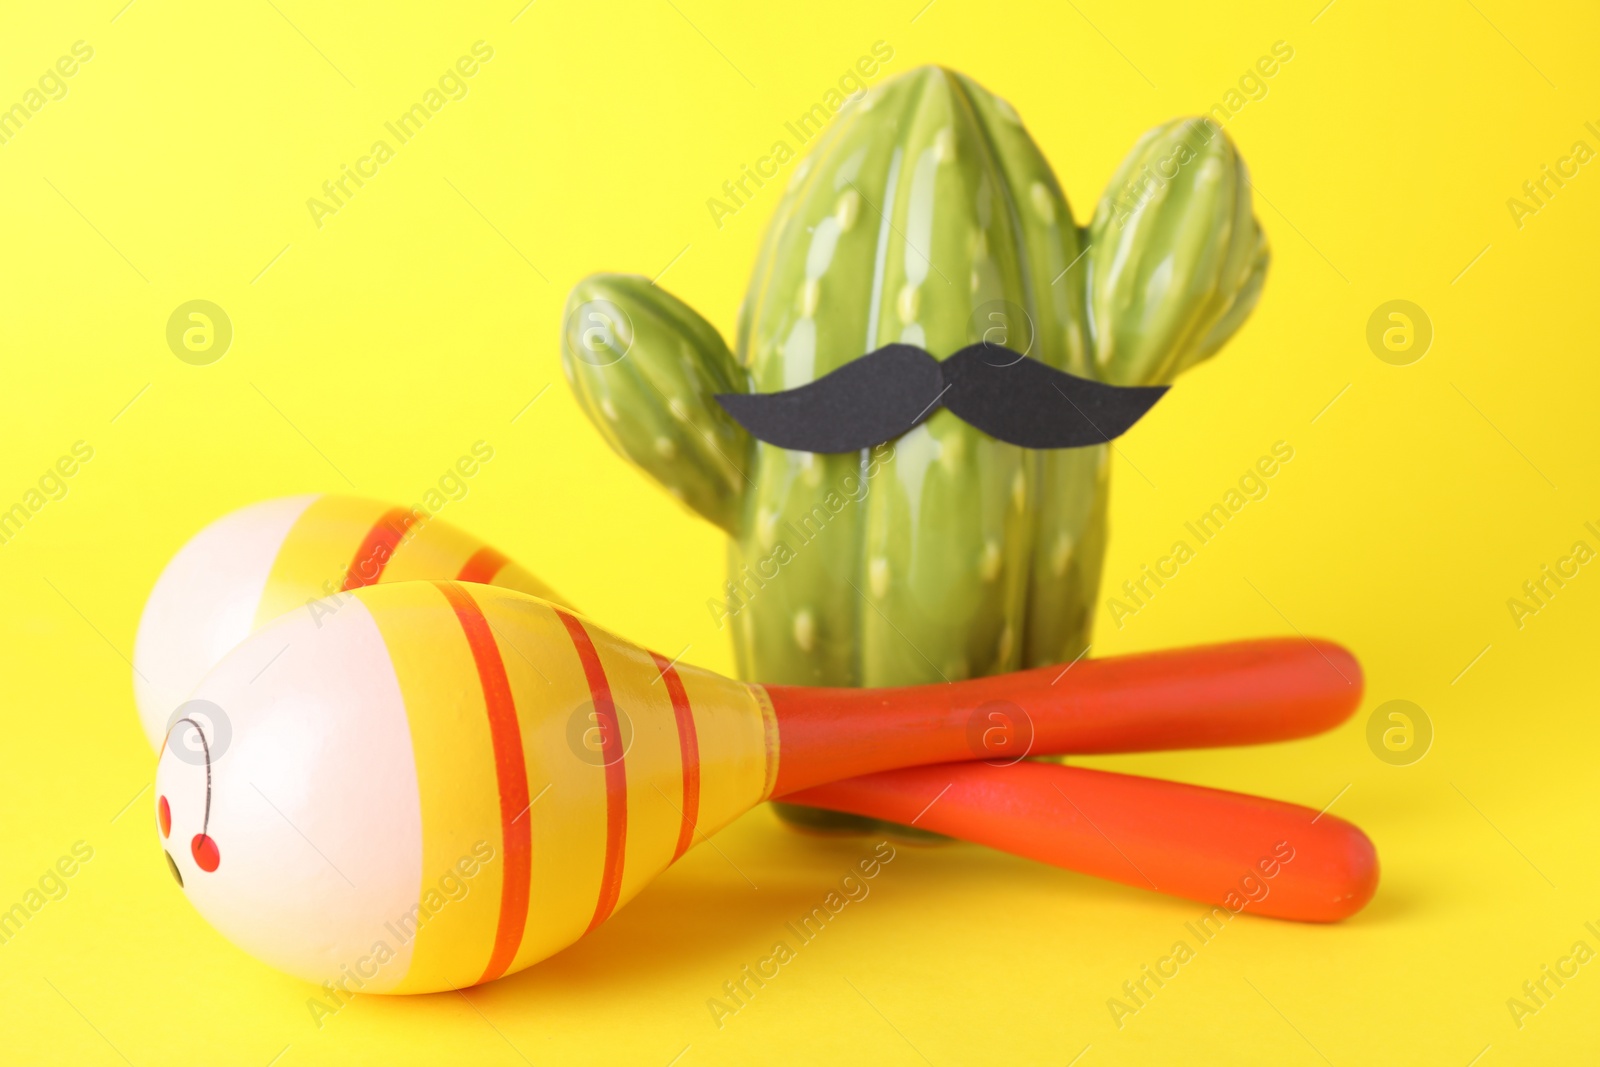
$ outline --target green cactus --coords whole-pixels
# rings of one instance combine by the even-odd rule
[[[929,66],[884,83],[841,112],[811,155],[798,164],[767,233],[738,319],[736,361],[713,328],[686,306],[644,280],[604,274],[580,283],[569,301],[563,358],[579,401],[613,447],[730,535],[729,583],[717,614],[731,628],[741,676],[768,683],[873,686],[952,680],[1073,659],[1087,648],[1106,535],[1107,448],[1030,451],[996,441],[941,409],[900,439],[858,455],[795,453],[749,439],[712,398],[712,393],[799,387],[891,341],[918,345],[941,357],[982,339],[1004,343],[1058,369],[1119,384],[1159,384],[1215,351],[1245,318],[1258,295],[1267,260],[1238,153],[1216,128],[1173,123],[1145,136],[1122,166],[1089,231],[1079,230],[1051,169],[1009,105],[961,74]],[[1196,128],[1213,135],[1137,203],[1119,205],[1117,192]],[[815,826],[862,826],[864,819],[784,807],[788,816]],[[625,324],[585,335],[596,309],[619,309]]]

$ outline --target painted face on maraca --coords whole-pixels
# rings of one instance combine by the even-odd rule
[[[401,700],[392,678],[366,670],[382,651],[381,641],[356,625],[331,619],[320,632],[296,616],[263,631],[264,644],[247,642],[201,683],[196,699],[210,701],[226,716],[230,734],[226,746],[214,744],[220,732],[182,721],[164,747],[156,771],[157,821],[168,863],[193,905],[230,940],[282,970],[319,982],[338,979],[368,954],[383,925],[362,918],[389,912],[418,895],[412,873],[421,861],[415,778]],[[367,965],[374,989],[398,980]],[[317,685],[277,668],[288,665],[319,675]],[[407,946],[396,944],[393,955],[404,967]],[[202,760],[199,736],[210,746]]]
[[[215,839],[208,833],[212,793],[211,770],[212,737],[208,737],[205,723],[187,716],[178,720],[169,734],[168,744],[172,744],[172,734],[178,734],[179,742],[191,756],[198,754],[198,765],[204,767],[203,783],[188,782],[186,774],[176,773],[171,776],[171,784],[192,793],[195,783],[203,787],[203,799],[199,809],[201,813],[199,830],[187,838],[187,849],[196,867],[204,873],[215,872],[220,863],[220,851]],[[157,793],[157,819],[163,838],[171,840],[173,828],[172,803],[165,793]],[[169,842],[166,854],[168,866],[180,885],[184,884],[183,874],[173,856],[173,848],[182,849],[185,838],[183,830],[187,820],[181,820],[179,837]],[[186,812],[195,805],[189,804],[182,809]],[[181,761],[196,764],[194,758]]]
[[[221,933],[257,957],[299,977],[357,992],[425,992],[471,985],[526,967],[578,939],[629,899],[703,834],[711,834],[771,792],[771,711],[750,687],[652,655],[547,602],[510,591],[446,582],[408,582],[364,588],[331,617],[294,612],[250,636],[203,680],[194,696],[222,708],[231,726],[230,742],[210,760],[210,813],[205,814],[206,770],[170,744],[161,756],[156,781],[161,839],[190,901]],[[200,832],[216,844],[218,861],[208,871],[187,845]]]

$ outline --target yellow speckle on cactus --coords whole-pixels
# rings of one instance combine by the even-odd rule
[[[688,408],[680,398],[674,397],[668,400],[668,409],[673,416],[680,421],[684,422],[688,422],[690,417]]]
[[[964,458],[966,449],[966,437],[960,427],[954,427],[938,440],[939,451],[938,460],[947,470],[954,472]]]
[[[994,96],[994,107],[1003,119],[1014,125],[1020,125],[1020,117],[1013,107],[1005,100]]]
[[[1065,576],[1071,558],[1075,540],[1067,532],[1062,532],[1058,536],[1053,547],[1051,555],[1051,568],[1054,575],[1058,578]]]
[[[974,260],[982,260],[987,259],[989,255],[987,231],[979,228],[974,228],[971,237],[971,255]]]
[[[836,203],[835,212],[835,217],[841,233],[850,231],[858,219],[860,212],[860,197],[856,190],[852,188],[843,192]]]
[[[1012,482],[1011,488],[1012,502],[1018,512],[1024,510],[1026,502],[1026,480],[1020,467],[1015,473]]]
[[[802,284],[800,291],[799,308],[801,316],[808,319],[814,316],[820,300],[820,283],[818,278],[807,278]]]
[[[821,483],[822,467],[815,453],[801,453],[801,479],[807,486],[815,487]]]
[[[655,451],[665,459],[671,460],[676,456],[677,452],[676,445],[670,438],[663,436],[658,436],[654,442]]]
[[[599,405],[602,412],[608,420],[615,422],[619,420],[619,415],[610,397],[602,397]]]
[[[1056,220],[1056,213],[1055,204],[1050,192],[1043,182],[1035,181],[1030,188],[1030,200],[1035,211],[1043,222],[1047,225],[1053,225]]]
[[[996,655],[997,666],[1003,669],[1008,666],[1013,651],[1014,641],[1014,631],[1011,623],[1007,622],[1003,627],[999,638]]]
[[[775,543],[775,538],[777,515],[768,509],[762,509],[758,512],[757,521],[757,531],[759,540],[765,549],[771,549]]]
[[[971,291],[975,293],[980,289],[981,283],[980,273],[975,269],[970,272],[969,283]]]
[[[874,597],[881,599],[887,594],[890,577],[890,570],[888,560],[880,555],[870,560],[868,569],[869,587]]]
[[[984,582],[992,582],[999,576],[1001,562],[1001,549],[997,540],[991,538],[986,540],[979,561],[979,573]]]
[[[685,495],[682,489],[675,485],[666,485],[666,490],[672,497],[681,503],[685,502]]]
[[[809,653],[814,649],[816,636],[816,627],[814,618],[809,609],[802,609],[795,613],[793,620],[793,634],[795,642],[801,651]]]
[[[920,292],[919,287],[908,283],[901,288],[898,295],[896,304],[897,312],[903,324],[912,324],[916,320],[920,307]]]
[[[939,130],[935,135],[933,143],[936,159],[942,163],[952,162],[956,156],[956,146],[954,133],[952,128],[947,126]]]

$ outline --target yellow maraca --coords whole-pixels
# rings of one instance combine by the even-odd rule
[[[1349,856],[1316,869],[1301,859],[1302,885],[1292,894],[1282,885],[1264,911],[1290,918],[1327,920],[1360,909],[1377,875],[1368,844],[1353,827],[1323,818],[1324,840],[1308,841],[1305,814],[1292,805],[1074,768],[1026,763],[1015,767],[963,766],[871,775],[806,792],[805,802],[901,819],[917,818],[946,833],[1131,884],[1146,885],[1153,871],[1164,890],[1212,902],[1224,900],[1239,867],[1254,862],[1261,842],[1292,832],[1303,855]],[[141,715],[154,745],[171,745],[166,764],[179,776],[226,762],[238,709],[223,712],[203,698],[175,713],[159,692],[189,694],[200,677],[238,640],[282,611],[316,632],[346,608],[352,589],[376,581],[458,577],[551,595],[534,577],[460,530],[380,503],[341,497],[302,497],[253,505],[209,525],[178,553],[159,579],[142,622],[136,656]],[[378,957],[393,957],[417,936],[419,924],[442,908],[459,918],[504,888],[507,837],[488,831],[454,857],[454,871],[432,856],[433,873],[397,895],[410,901],[365,950],[337,963],[324,953],[307,962],[278,955],[295,944],[294,931],[332,917],[299,917],[282,929],[261,925],[274,908],[254,905],[235,918],[201,907],[243,945],[299,974],[378,990],[385,983],[345,968],[372,970]],[[670,860],[742,809],[721,774],[703,789],[697,737],[683,674],[650,657],[649,694],[671,696],[681,770],[644,803],[662,797],[678,813]],[[209,791],[195,824],[182,796],[158,797],[158,816],[173,872],[200,902],[249,866],[232,844],[222,865]],[[1256,681],[1275,673],[1325,705],[1326,694],[1295,671],[1335,677],[1311,646],[1267,643],[1186,654],[1194,662],[1254,659]],[[419,752],[414,780],[452,782],[425,774],[423,757],[461,744],[477,755],[455,770],[480,783],[497,756],[475,711]],[[1143,739],[1137,747],[1253,742],[1313,732],[1257,717],[1243,733],[1183,737],[1181,730]],[[1130,825],[1112,827],[1125,848],[1144,848],[1134,873],[1121,855],[1102,855],[1101,838],[1062,797],[1066,792],[1085,804],[1101,795],[1117,814],[1101,811],[1097,824],[1126,815]],[[567,736],[574,755],[604,765],[604,729],[596,709],[581,703]],[[340,864],[307,852],[304,894],[349,888]],[[285,639],[258,671],[263,690],[281,666],[294,671],[293,642]],[[271,766],[291,773],[301,790],[303,757],[290,745]],[[1232,830],[1228,841],[1197,837],[1183,819]],[[426,988],[430,966],[425,959],[399,988]],[[339,743],[364,751],[361,732],[348,723]],[[270,821],[279,832],[307,821],[274,812]],[[244,799],[258,803],[277,794],[258,781]],[[1229,700],[1248,706],[1248,670]],[[616,725],[628,745],[634,718],[622,711]],[[406,793],[401,803],[423,811],[422,793]],[[421,859],[404,849],[388,859],[406,865]],[[357,685],[343,694],[360,707],[363,689]],[[721,691],[740,695],[745,688],[717,679]],[[1352,708],[1360,685],[1338,698]],[[298,869],[290,863],[272,868],[280,878]],[[458,815],[486,816],[487,802]],[[765,795],[747,782],[737,796]],[[979,724],[987,737],[995,717],[988,713]],[[850,772],[840,764],[827,768],[829,778]],[[353,854],[378,862],[356,841]],[[1169,813],[1150,824],[1140,812]],[[476,891],[471,908],[455,906]],[[928,800],[944,797],[930,816]],[[220,775],[208,784],[225,793]],[[185,728],[168,731],[177,715]],[[455,984],[473,979],[452,972]]]
[[[225,657],[194,692],[195,701],[222,709],[230,734],[225,747],[197,723],[203,757],[165,746],[157,770],[158,819],[170,862],[194,905],[230,939],[270,963],[314,982],[361,974],[367,991],[431,991],[483,982],[546,957],[604,919],[687,847],[693,833],[712,833],[771,792],[775,721],[758,690],[688,667],[674,668],[552,604],[511,590],[447,582],[409,582],[363,588],[330,617],[294,611],[255,633]],[[697,810],[684,810],[685,779],[691,777]],[[597,752],[586,735],[597,730],[604,739]]]
[[[1358,670],[1343,649],[1309,642],[1246,644],[1083,662],[1064,678],[1051,667],[947,685],[890,690],[835,690],[747,685],[652,654],[543,599],[485,585],[418,581],[360,587],[330,616],[297,610],[263,627],[222,658],[193,694],[229,724],[228,744],[191,719],[202,752],[165,745],[156,775],[158,822],[170,865],[197,909],[234,943],[284,970],[319,983],[355,975],[363,992],[423,992],[474,984],[526,967],[576,940],[638,892],[699,836],[715,832],[756,803],[839,779],[901,767],[1009,754],[988,749],[984,709],[1000,702],[1032,722],[1034,752],[1099,752],[1242,743],[1305,736],[1342,720],[1353,706],[1350,694],[1325,680],[1327,656]]]

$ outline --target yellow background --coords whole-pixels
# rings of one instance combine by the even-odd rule
[[[1594,259],[1600,174],[1592,162],[1519,230],[1505,203],[1600,120],[1594,14],[1575,4],[1298,2],[1209,15],[1192,5],[1048,4],[811,2],[783,7],[694,0],[407,5],[106,0],[9,8],[0,37],[0,102],[16,100],[78,39],[96,54],[0,153],[0,506],[10,506],[78,439],[96,454],[0,554],[4,694],[0,906],[9,906],[80,839],[95,855],[0,953],[0,1061],[89,1064],[599,1063],[916,1062],[1540,1063],[1593,1057],[1600,963],[1591,963],[1519,1031],[1505,1002],[1600,922],[1593,664],[1600,571],[1593,563],[1519,630],[1505,603],[1600,520],[1595,463]],[[588,941],[537,968],[464,995],[359,1000],[317,1028],[304,1004],[311,989],[243,956],[194,914],[166,873],[150,822],[152,758],[135,719],[127,659],[143,599],[168,556],[209,519],[263,497],[322,490],[414,502],[480,438],[496,455],[442,515],[487,537],[621,633],[727,671],[731,652],[704,605],[717,592],[724,541],[607,451],[573,404],[555,358],[562,299],[573,281],[598,268],[655,274],[728,332],[775,188],[716,229],[704,203],[880,39],[895,50],[880,79],[934,61],[960,68],[1012,101],[1053,163],[1082,223],[1115,164],[1144,128],[1213,105],[1280,39],[1296,54],[1227,126],[1249,163],[1275,258],[1260,309],[1238,337],[1118,445],[1107,584],[1133,577],[1279,439],[1296,455],[1230,526],[1119,631],[1100,604],[1095,655],[1297,630],[1347,642],[1369,672],[1365,706],[1331,736],[1272,747],[1093,761],[1332,809],[1372,834],[1384,881],[1367,911],[1333,928],[1240,918],[1119,1030],[1105,1002],[1176,941],[1201,907],[963,846],[901,850],[871,890],[719,1031],[705,1004],[809,910],[871,843],[798,838],[761,810],[697,850]],[[320,231],[304,203],[481,38],[495,58]],[[1399,697],[1425,708],[1437,734],[1426,758],[1405,768],[1379,762],[1364,739],[1370,709]],[[1364,342],[1371,311],[1397,297],[1423,306],[1437,333],[1427,357],[1405,368],[1380,363]],[[220,363],[186,366],[165,345],[167,316],[193,298],[225,307],[237,336]]]

